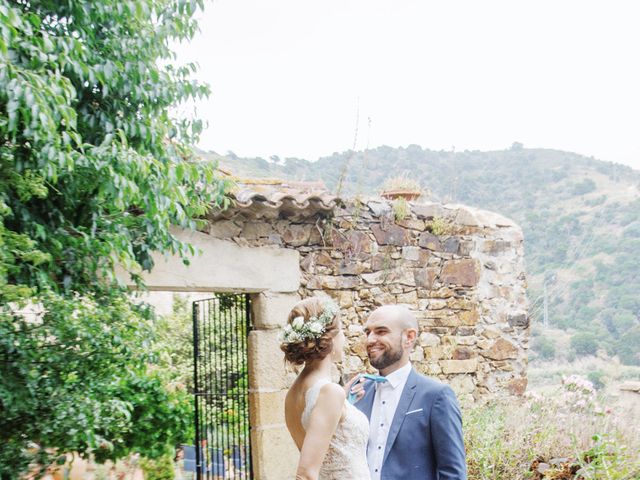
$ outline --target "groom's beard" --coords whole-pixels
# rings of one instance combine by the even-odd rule
[[[374,359],[370,357],[370,364],[378,370],[382,370],[388,367],[401,360],[403,354],[402,343],[401,339],[396,348],[391,348],[385,351],[376,358]]]

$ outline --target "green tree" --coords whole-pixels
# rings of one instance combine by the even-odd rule
[[[248,425],[247,408],[242,392],[246,391],[248,382],[248,368],[245,357],[235,355],[238,339],[247,335],[243,310],[237,308],[235,294],[216,293],[216,302],[211,301],[207,308],[210,315],[228,319],[216,326],[216,335],[202,338],[201,350],[208,351],[207,360],[213,364],[208,371],[201,373],[201,379],[216,385],[227,394],[208,398],[210,416],[205,421],[213,428],[218,428],[224,433],[220,438],[225,438],[230,435],[241,437]],[[160,318],[156,326],[153,350],[159,353],[157,365],[161,370],[166,371],[171,382],[189,392],[193,392],[193,315],[184,299],[176,295],[174,299],[173,312]]]
[[[555,342],[551,339],[546,337],[538,336],[533,341],[533,350],[542,358],[547,360],[555,358],[556,352],[556,347]]]
[[[597,187],[595,182],[590,178],[586,178],[573,186],[572,193],[575,195],[584,195],[591,192],[595,191]]]
[[[613,353],[618,355],[620,359],[624,364],[633,365],[640,365],[640,353],[638,347],[640,343],[640,326],[636,326],[628,331],[614,345]]]
[[[572,336],[570,342],[572,350],[578,355],[584,356],[585,355],[593,355],[597,352],[598,346],[598,341],[597,337],[593,333],[587,332],[581,332]]]
[[[173,297],[173,306],[171,314],[159,316],[156,323],[154,342],[154,351],[158,352],[158,367],[164,371],[170,372],[171,381],[185,388],[189,391],[193,391],[193,320],[192,313],[184,297],[176,293]]]
[[[190,39],[198,28],[193,16],[204,2],[175,0],[65,0],[0,0],[0,445],[0,476],[14,478],[33,461],[45,466],[55,455],[68,451],[97,454],[99,458],[117,458],[135,450],[156,458],[190,432],[185,422],[185,392],[168,389],[161,373],[152,367],[156,357],[147,353],[154,331],[153,315],[132,304],[127,291],[117,282],[113,268],[120,264],[141,284],[138,272],[153,268],[152,252],[175,253],[187,260],[194,248],[174,237],[170,227],[195,228],[212,203],[224,208],[227,183],[216,176],[214,164],[197,160],[190,147],[202,129],[201,121],[171,115],[171,106],[208,95],[208,87],[193,80],[195,65],[176,66],[170,42]],[[39,315],[25,315],[17,311],[25,307],[43,310]]]

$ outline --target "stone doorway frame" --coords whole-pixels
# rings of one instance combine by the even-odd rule
[[[300,254],[296,250],[273,247],[259,247],[239,246],[232,242],[220,240],[203,233],[184,230],[172,230],[176,237],[193,245],[198,252],[187,267],[178,256],[154,255],[155,266],[152,272],[142,274],[146,287],[151,291],[182,292],[228,292],[249,293],[253,326],[248,339],[249,399],[253,472],[256,480],[277,480],[294,477],[298,451],[290,437],[284,421],[284,398],[294,376],[286,371],[282,353],[279,348],[278,335],[292,306],[300,299],[299,292],[301,275],[300,268]],[[125,272],[119,271],[121,280],[133,286]]]

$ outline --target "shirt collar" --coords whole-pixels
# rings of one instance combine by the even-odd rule
[[[399,369],[393,372],[386,376],[387,382],[382,383],[381,385],[389,385],[394,389],[400,385],[405,383],[412,369],[412,365],[410,361],[408,363]]]

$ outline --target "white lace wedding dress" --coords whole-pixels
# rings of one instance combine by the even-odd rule
[[[366,451],[369,433],[369,422],[366,416],[354,406],[345,400],[346,410],[337,427],[320,470],[319,480],[370,480],[370,475],[367,464]],[[326,379],[321,379],[308,389],[305,395],[305,408],[302,414],[302,426],[307,429],[312,411],[318,397],[321,387],[330,382]]]

